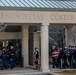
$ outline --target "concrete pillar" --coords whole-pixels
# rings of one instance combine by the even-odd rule
[[[29,57],[28,52],[28,26],[24,25],[22,27],[22,56],[24,57],[23,61],[24,60],[23,62],[24,64],[23,63],[24,67],[28,66],[29,62],[28,64]]]
[[[34,43],[34,49],[36,46],[39,50],[40,48],[40,44],[39,46],[40,42],[40,33],[38,32],[34,32],[34,39],[33,37]]]
[[[49,49],[48,42],[49,44],[48,39],[48,25],[42,25],[41,28],[41,70],[44,72],[50,72],[49,67],[49,52],[48,47]]]
[[[3,40],[3,45],[1,46],[5,47],[6,46],[6,42],[4,41]]]
[[[66,39],[65,37],[66,41],[66,46],[73,45],[73,35],[72,31],[73,25],[67,25],[69,26],[65,26],[65,35]]]

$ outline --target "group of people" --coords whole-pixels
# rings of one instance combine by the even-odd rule
[[[14,61],[15,57],[15,54],[13,46],[11,46],[9,50],[5,47],[4,46],[1,50],[0,48],[0,66],[1,70],[11,68],[11,69],[15,67],[15,59]]]
[[[68,48],[66,47],[64,47],[64,49],[60,47],[61,48],[57,48],[53,47],[52,49],[52,52],[51,52],[53,64],[53,68],[76,68],[76,48],[75,50],[73,46],[69,46]]]

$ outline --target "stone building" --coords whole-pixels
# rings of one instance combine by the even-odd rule
[[[0,41],[1,41],[0,45],[3,46],[14,45],[20,47],[18,43],[20,43],[22,47],[21,48],[21,55],[24,59],[23,62],[23,66],[25,67],[31,64],[33,64],[33,51],[35,47],[38,47],[40,49],[41,46],[41,58],[42,60],[41,65],[41,69],[43,72],[47,72],[51,71],[49,69],[49,59],[48,42],[48,27],[51,25],[61,26],[65,26],[65,30],[66,30],[65,34],[66,36],[65,41],[66,39],[66,44],[67,46],[72,44],[73,40],[72,33],[72,28],[74,24],[75,26],[76,22],[76,1],[74,0],[63,0],[65,1],[61,0],[0,0],[0,28],[1,26],[0,31],[1,31],[0,34]],[[30,25],[31,26],[38,26],[38,24],[41,28],[41,32],[34,32],[36,33],[29,32]],[[39,41],[40,39],[41,43],[40,45]]]

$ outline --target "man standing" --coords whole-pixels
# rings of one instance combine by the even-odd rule
[[[0,68],[2,65],[2,52],[0,48]]]
[[[74,62],[75,60],[74,64],[74,68],[76,68],[76,48],[74,51]]]
[[[72,46],[69,46],[69,50],[70,54],[69,58],[70,68],[71,68],[75,67],[73,66],[73,62],[74,50]]]
[[[64,66],[63,64],[64,68],[69,68],[69,61],[70,53],[67,47],[64,47],[64,54],[65,52],[64,61]]]
[[[53,53],[52,54],[53,64],[53,68],[56,68],[54,67],[58,68],[58,60],[59,52],[57,48],[56,48],[52,50],[55,50],[51,52]]]
[[[13,46],[11,46],[10,49],[10,56],[9,54],[10,58],[10,67],[11,69],[15,67],[15,52]]]
[[[4,68],[8,69],[9,65],[7,62],[7,55],[5,47],[3,47],[2,52],[2,69],[1,67],[2,71]]]
[[[59,58],[58,56],[59,64],[59,68],[63,68],[63,64],[64,60],[65,56],[64,58],[65,54],[62,48],[60,46],[59,51]]]

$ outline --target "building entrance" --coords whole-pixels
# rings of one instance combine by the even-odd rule
[[[21,57],[22,56],[21,53],[22,55],[21,48],[21,26],[19,25],[15,26],[11,25],[3,24],[0,29],[0,44],[1,50],[3,47],[7,47],[6,48],[8,52],[10,51],[10,47],[13,46],[15,53],[15,60],[16,66],[21,66],[22,64],[21,60],[22,62]]]
[[[15,58],[16,62],[15,60],[16,66],[21,66],[22,64],[22,62],[21,57],[22,59],[21,55],[22,57],[21,53],[22,55],[21,48],[21,40],[9,40],[8,43],[9,50],[12,45],[15,51]]]

